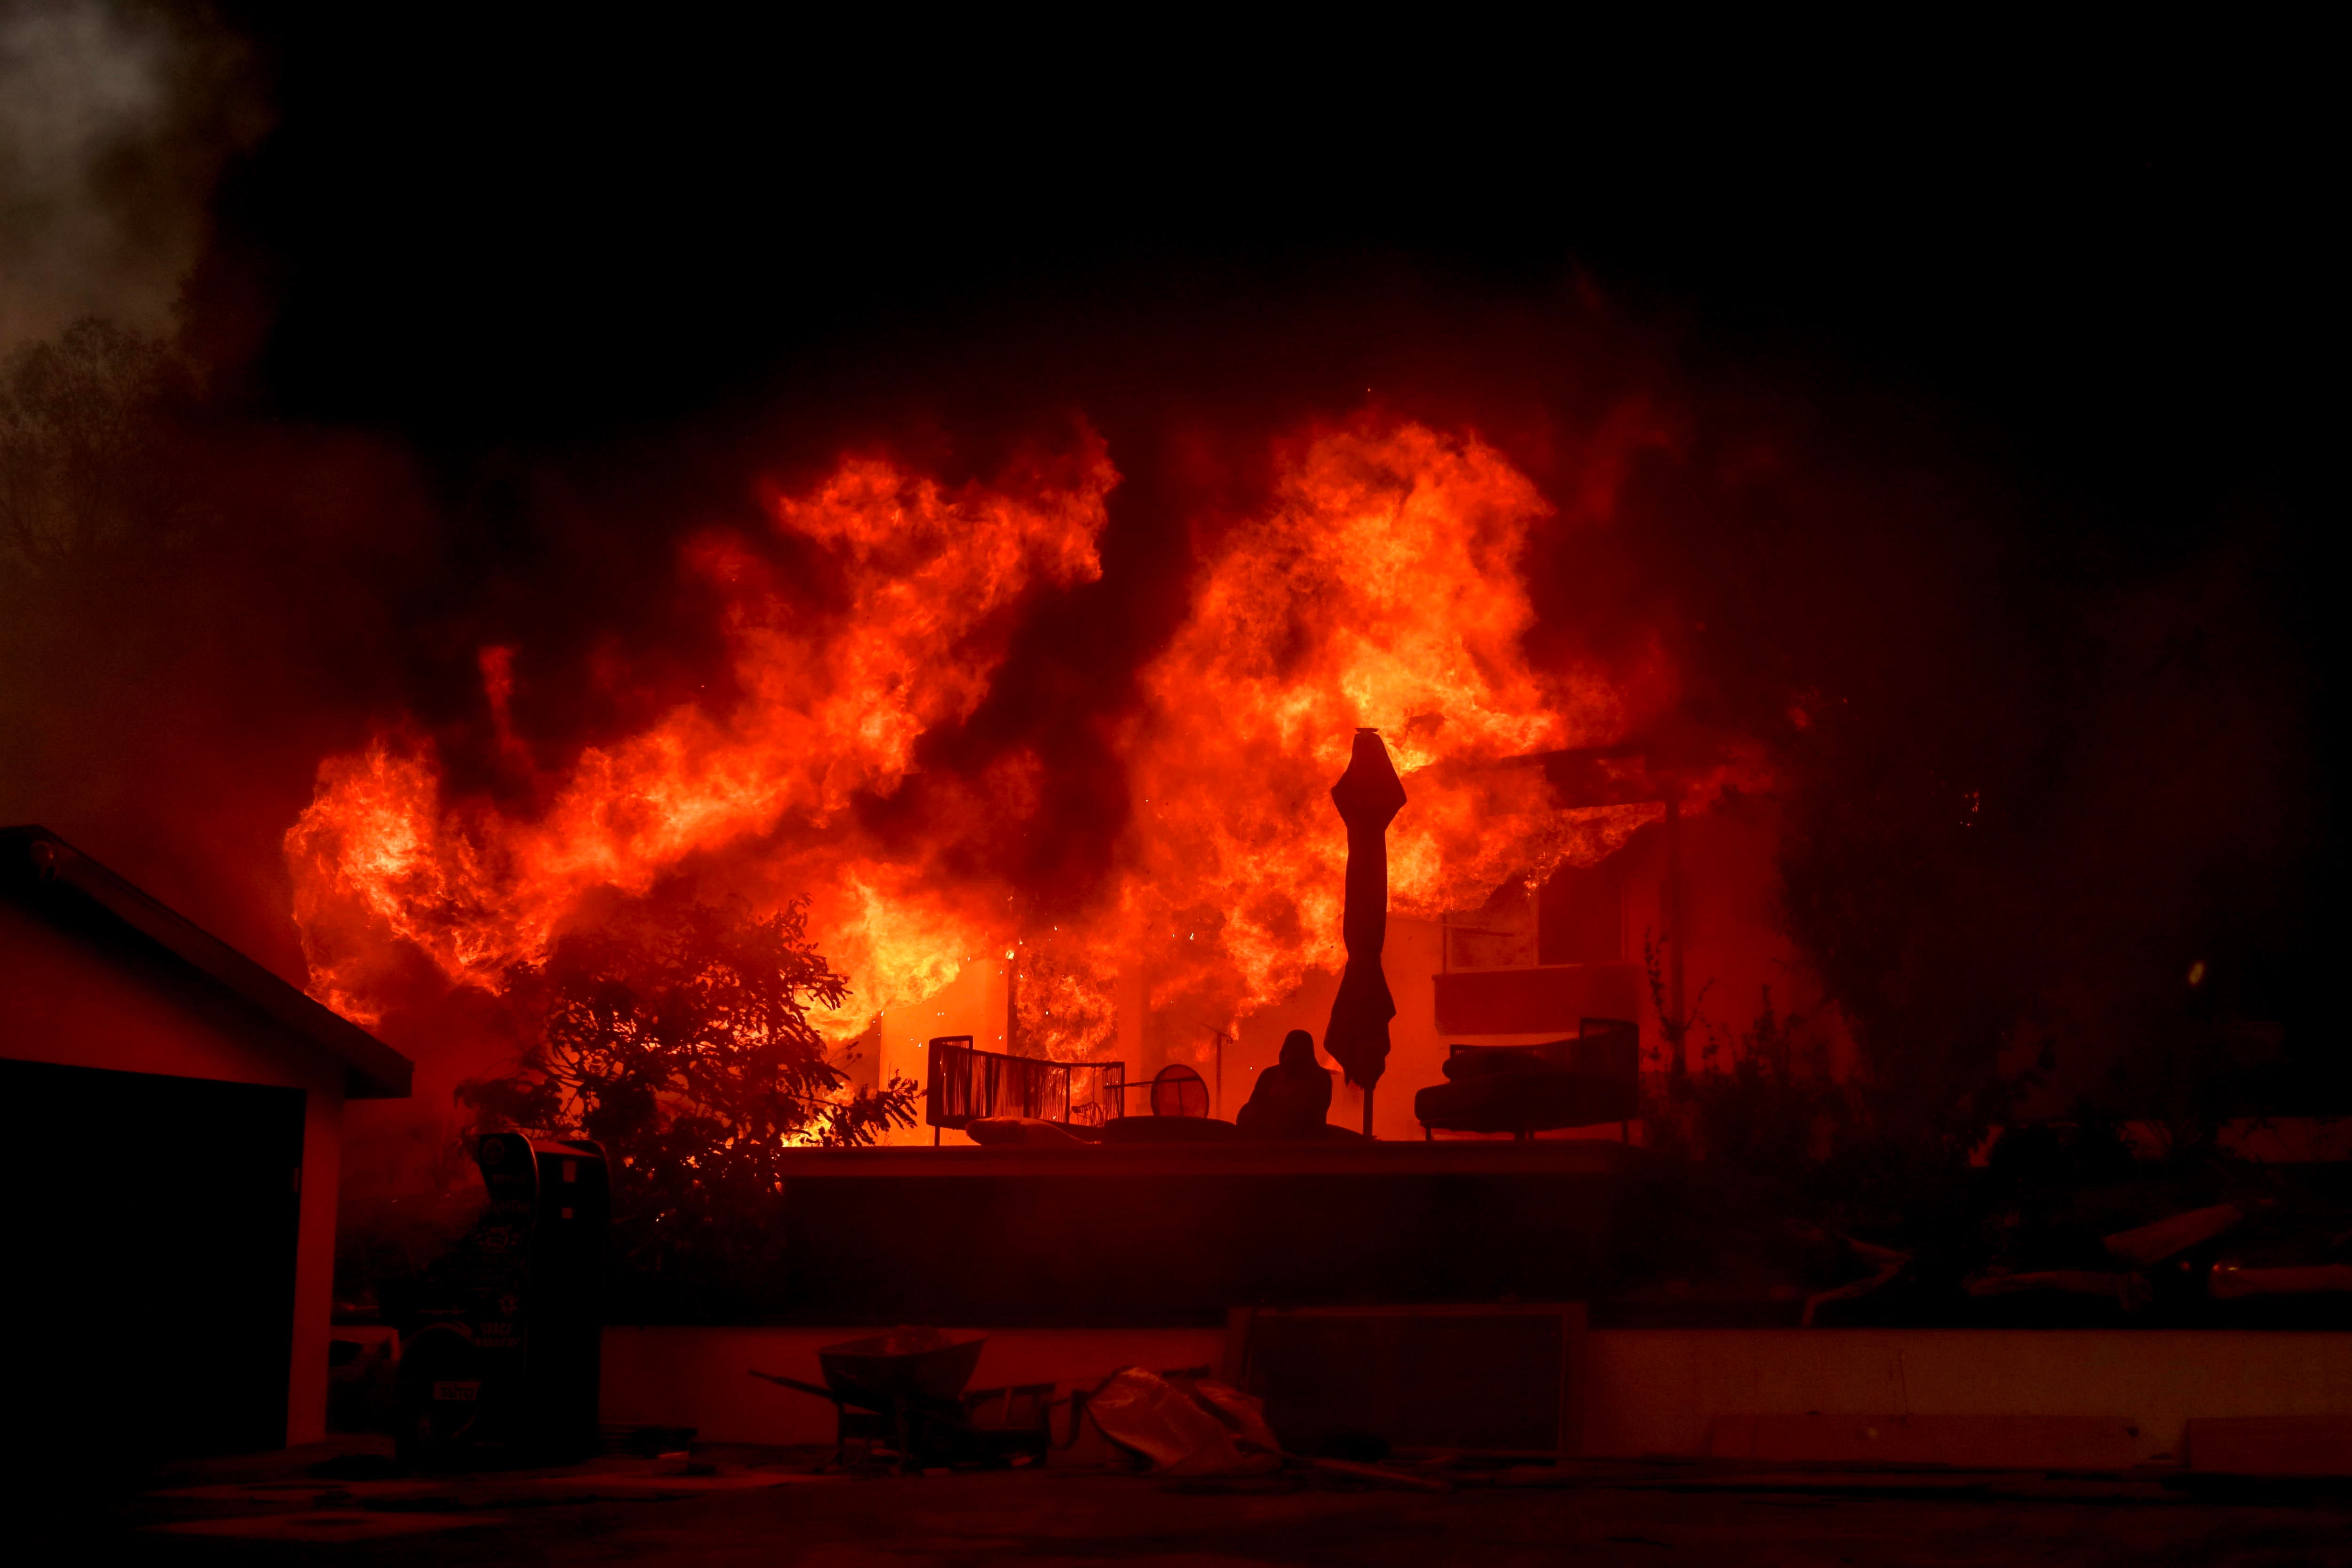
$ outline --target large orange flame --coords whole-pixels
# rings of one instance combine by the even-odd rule
[[[1634,825],[1624,813],[1612,836],[1559,812],[1538,769],[1476,767],[1518,754],[1612,738],[1624,719],[1615,686],[1594,671],[1532,671],[1521,646],[1534,616],[1518,571],[1528,531],[1551,511],[1532,483],[1488,445],[1407,425],[1335,431],[1309,443],[1284,472],[1270,515],[1239,531],[1204,576],[1189,621],[1145,676],[1150,700],[1133,748],[1140,833],[1128,907],[1175,959],[1198,938],[1179,927],[1213,923],[1239,984],[1231,1004],[1243,1014],[1280,998],[1316,967],[1337,969],[1345,834],[1327,795],[1360,725],[1381,730],[1411,798],[1390,834],[1391,909],[1425,917],[1481,902],[1507,875],[1547,870],[1572,852],[1602,853]]]
[[[1369,419],[1302,440],[1286,459],[1267,510],[1233,531],[1201,572],[1188,618],[1141,676],[1145,703],[1120,738],[1135,801],[1129,843],[1093,919],[1034,935],[1035,974],[1023,1005],[1024,1039],[1057,1056],[1100,1054],[1114,974],[1149,950],[1155,994],[1186,991],[1230,1020],[1280,999],[1316,967],[1336,967],[1343,835],[1327,797],[1358,725],[1382,731],[1412,799],[1391,832],[1391,898],[1404,915],[1476,906],[1505,879],[1606,854],[1645,816],[1638,807],[1563,814],[1537,768],[1493,765],[1526,752],[1615,740],[1630,721],[1624,682],[1599,668],[1531,668],[1523,644],[1534,616],[1520,573],[1528,536],[1552,510],[1528,478],[1477,438]],[[940,880],[924,848],[882,850],[856,826],[851,803],[900,787],[924,733],[972,714],[1007,652],[1010,616],[1032,589],[1093,579],[1114,469],[1091,436],[1073,458],[955,492],[879,459],[848,460],[811,493],[773,497],[776,525],[829,557],[845,584],[839,610],[814,618],[791,612],[763,553],[725,534],[696,541],[688,565],[723,591],[739,700],[724,714],[687,703],[639,735],[581,753],[542,814],[526,821],[445,794],[432,750],[398,731],[321,766],[318,795],[286,839],[316,994],[355,1016],[370,1016],[402,952],[421,952],[450,981],[496,986],[506,965],[539,953],[601,889],[637,891],[696,857],[731,856],[748,867],[738,884],[810,897],[813,931],[856,992],[828,1031],[846,1039],[877,1012],[937,992],[968,959],[1011,939],[1007,889]],[[966,787],[981,816],[1020,815],[1035,759],[1015,755]],[[510,654],[496,649],[483,668],[503,726]]]
[[[842,574],[844,607],[816,618],[794,614],[759,552],[723,534],[695,541],[687,563],[723,592],[739,701],[723,716],[689,702],[620,745],[586,749],[544,816],[526,822],[441,796],[439,768],[426,746],[396,734],[321,765],[318,793],[286,839],[315,991],[355,1016],[369,1016],[392,948],[412,945],[453,980],[495,986],[507,966],[541,952],[586,897],[604,887],[640,892],[690,857],[782,832],[815,858],[803,883],[829,953],[856,984],[864,1015],[937,988],[985,938],[965,918],[915,889],[909,868],[860,856],[841,818],[860,793],[887,795],[905,780],[922,733],[969,716],[985,694],[1011,636],[1004,614],[1035,584],[1070,584],[1099,575],[1096,544],[1116,475],[1098,439],[1089,436],[1075,458],[952,493],[883,460],[849,460],[810,495],[774,497],[776,526],[824,550]],[[855,1035],[859,1023],[845,1016],[835,1032]]]

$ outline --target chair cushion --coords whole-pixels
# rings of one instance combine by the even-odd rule
[[[1630,1120],[1638,1114],[1638,1089],[1634,1082],[1540,1067],[1486,1071],[1419,1090],[1415,1098],[1415,1117],[1427,1127],[1469,1131],[1528,1131],[1578,1127]]]
[[[1091,1144],[1100,1141],[1099,1129],[1032,1118],[975,1118],[962,1129],[976,1143],[999,1146],[1069,1147]]]

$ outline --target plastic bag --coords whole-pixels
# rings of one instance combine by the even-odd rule
[[[1224,1384],[1204,1380],[1172,1381],[1139,1368],[1127,1368],[1112,1375],[1087,1399],[1087,1413],[1108,1440],[1145,1458],[1153,1473],[1175,1476],[1259,1475],[1281,1468],[1279,1444],[1265,1422],[1257,1401]]]

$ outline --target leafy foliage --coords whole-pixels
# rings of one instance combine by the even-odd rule
[[[656,1273],[759,1249],[780,1188],[779,1153],[793,1144],[856,1145],[914,1121],[915,1085],[898,1078],[879,1088],[852,1086],[807,1018],[809,1005],[841,1003],[848,986],[811,944],[802,904],[766,916],[697,902],[680,887],[625,904],[602,925],[564,937],[542,964],[519,966],[510,975],[516,1005],[538,1027],[518,1071],[500,1079],[468,1081],[458,1091],[482,1124],[598,1139],[614,1163],[615,1225],[624,1257]]]
[[[1810,1289],[1845,1283],[1877,1268],[1847,1256],[1851,1241],[1902,1249],[1914,1259],[1900,1286],[1874,1297],[1876,1310],[1902,1310],[1901,1302],[1927,1288],[1930,1310],[1945,1308],[1960,1275],[1981,1264],[1982,1194],[1970,1169],[1970,1152],[2042,1079],[2042,1068],[1958,1080],[1951,1099],[1928,1113],[1916,1096],[1876,1062],[1843,1077],[1832,1069],[1826,1037],[1802,1014],[1782,1010],[1767,986],[1751,1020],[1736,1035],[1701,1016],[1696,1003],[1680,1021],[1670,1016],[1659,946],[1645,939],[1644,954],[1659,1029],[1675,1052],[1667,1070],[1644,1075],[1643,1121],[1653,1147],[1678,1156],[1634,1202],[1641,1214],[1625,1263],[1631,1278],[1703,1278],[1759,1291],[1802,1275]],[[1683,1043],[1699,1036],[1696,1062],[1685,1071]]]
[[[1670,1013],[1659,945],[1645,935],[1643,953],[1656,1020],[1667,1049],[1666,1071],[1644,1075],[1643,1118],[1654,1147],[1736,1168],[1745,1183],[1785,1188],[1839,1148],[1854,1124],[1858,1110],[1851,1087],[1838,1082],[1828,1059],[1826,1042],[1803,1015],[1777,1008],[1769,986],[1763,989],[1757,1016],[1736,1038],[1700,1015],[1707,986],[1678,1019]],[[1685,1047],[1694,1028],[1704,1036],[1698,1071],[1689,1070]]]
[[[1898,742],[1855,721],[1817,723],[1798,768],[1804,781],[1791,800],[1780,854],[1781,919],[1841,1010],[1859,1044],[1874,1121],[1890,1136],[1970,1146],[2008,1103],[2000,1059],[2042,982],[2041,956],[2017,941],[2031,897],[2006,812],[1980,810],[1981,792],[1953,782],[1954,773],[1907,735]]]

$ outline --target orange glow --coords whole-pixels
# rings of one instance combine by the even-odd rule
[[[722,712],[688,701],[635,736],[579,752],[536,816],[448,796],[432,746],[402,730],[320,765],[317,795],[286,838],[315,994],[354,1017],[371,1018],[418,952],[448,981],[497,988],[507,965],[540,953],[606,889],[640,892],[667,873],[721,868],[728,886],[756,900],[806,895],[817,943],[855,988],[849,1004],[820,1026],[845,1041],[878,1012],[932,995],[968,962],[1026,941],[1019,1026],[1024,1046],[1065,1058],[1103,1055],[1121,966],[1144,961],[1156,1001],[1185,993],[1202,1016],[1228,1025],[1338,963],[1343,832],[1327,796],[1360,724],[1381,730],[1412,799],[1391,832],[1392,908],[1409,917],[1479,905],[1505,878],[1599,858],[1621,843],[1654,808],[1559,811],[1539,768],[1490,765],[1529,752],[1615,742],[1672,700],[1672,676],[1654,655],[1640,670],[1531,667],[1522,642],[1535,617],[1521,574],[1525,544],[1553,510],[1526,475],[1475,437],[1369,419],[1307,438],[1287,455],[1264,513],[1234,529],[1200,569],[1188,616],[1139,678],[1143,702],[1117,738],[1133,795],[1129,837],[1090,918],[1024,933],[1011,917],[1015,889],[940,871],[942,844],[878,841],[852,807],[898,792],[915,769],[918,741],[975,712],[1006,656],[1021,602],[1034,591],[1092,581],[1116,473],[1099,439],[996,482],[952,490],[879,458],[851,458],[809,492],[772,497],[774,525],[839,574],[837,599],[822,613],[797,607],[769,556],[742,538],[713,532],[688,546],[684,566],[720,593],[737,697]],[[1038,759],[1015,751],[973,777],[939,783],[966,836],[1034,817]],[[486,694],[507,747],[514,649],[482,650]],[[1591,526],[1585,474],[1570,525]]]

